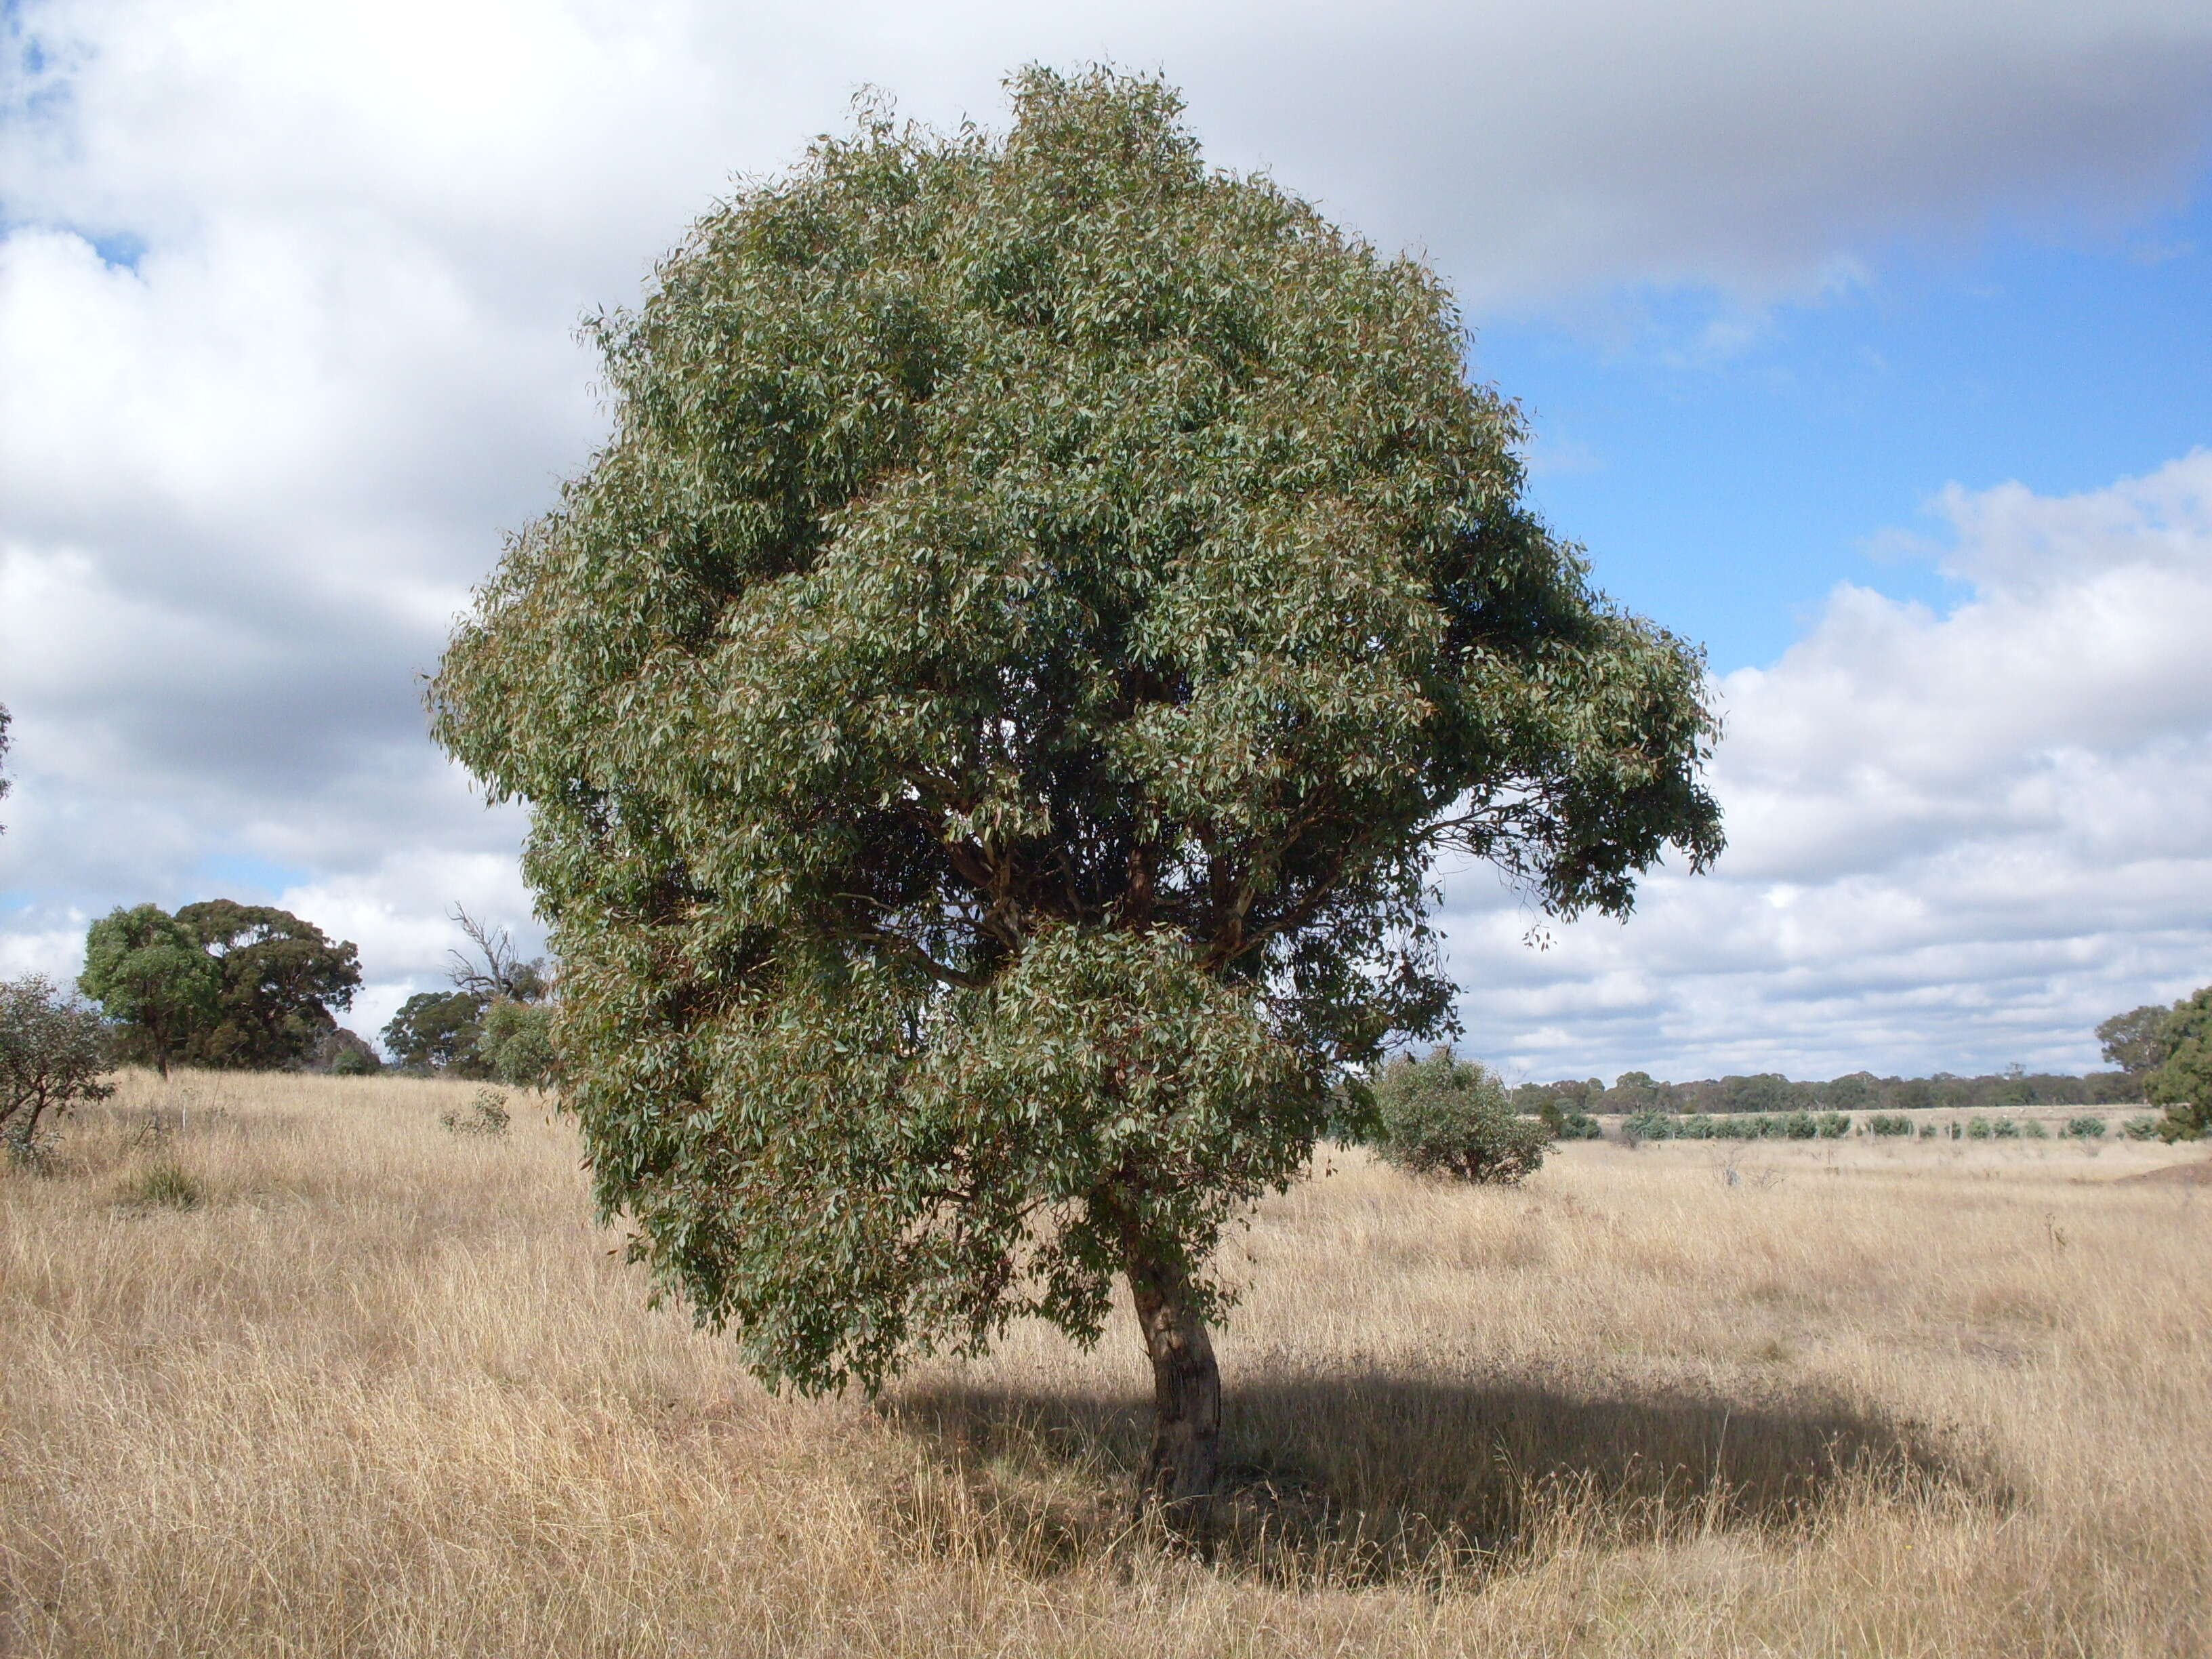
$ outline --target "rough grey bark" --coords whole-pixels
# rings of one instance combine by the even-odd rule
[[[1154,1435],[1139,1485],[1139,1516],[1154,1515],[1179,1525],[1201,1521],[1215,1492],[1218,1474],[1221,1412],[1219,1371],[1209,1336],[1179,1271],[1139,1249],[1131,1251],[1127,1269],[1137,1316],[1153,1373],[1155,1393]]]

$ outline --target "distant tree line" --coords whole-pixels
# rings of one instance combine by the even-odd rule
[[[2127,1104],[2145,1100],[2143,1079],[2124,1070],[2094,1072],[2085,1075],[2037,1073],[2014,1066],[1997,1073],[1966,1077],[1942,1072],[1926,1078],[1881,1077],[1864,1070],[1824,1081],[1795,1080],[1774,1072],[1680,1082],[1662,1082],[1640,1071],[1624,1072],[1609,1088],[1599,1079],[1521,1084],[1511,1095],[1516,1110],[1536,1115],[1549,1109],[1569,1113],[1783,1114],[1802,1111],[1887,1112],[1939,1108],[1968,1109],[2072,1104]]]
[[[1774,1072],[1677,1083],[1661,1081],[1641,1071],[1623,1072],[1609,1087],[1599,1078],[1521,1084],[1510,1092],[1515,1110],[1558,1125],[1589,1114],[1759,1115],[1773,1117],[1812,1113],[1891,1113],[1933,1109],[1975,1110],[2013,1107],[2152,1103],[2167,1109],[2160,1133],[2171,1139],[2199,1138],[2212,1129],[2212,985],[2169,1006],[2148,1005],[2112,1016],[2095,1029],[2104,1058],[2115,1068],[2081,1075],[2030,1073],[2019,1064],[1976,1077],[1940,1073],[1927,1078],[1881,1077],[1863,1070],[1824,1081],[1795,1080]]]

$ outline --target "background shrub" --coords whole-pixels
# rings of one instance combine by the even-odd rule
[[[58,1117],[79,1103],[107,1097],[113,1087],[99,1080],[110,1064],[106,1026],[98,1015],[67,997],[41,975],[0,982],[0,1142],[9,1162],[28,1168],[40,1164],[41,1120],[50,1113]]]
[[[1423,1061],[1401,1057],[1385,1065],[1373,1085],[1377,1151],[1390,1162],[1413,1173],[1440,1176],[1475,1182],[1503,1184],[1516,1183],[1540,1167],[1553,1135],[1541,1119],[1516,1114],[1498,1077],[1478,1062],[1460,1060],[1441,1048]]]
[[[1866,1127],[1871,1134],[1877,1137],[1892,1138],[1912,1135],[1915,1127],[1911,1118],[1904,1114],[1875,1113],[1867,1117]]]
[[[449,1110],[441,1114],[438,1121],[448,1131],[459,1134],[496,1136],[505,1134],[511,1121],[504,1091],[488,1087],[477,1090],[468,1113],[460,1114]]]
[[[2107,1133],[2107,1125],[2101,1115],[2084,1115],[2070,1118],[2065,1127],[2065,1133],[2069,1137],[2085,1139],[2101,1139]]]

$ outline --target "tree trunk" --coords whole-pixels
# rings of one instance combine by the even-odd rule
[[[1202,1527],[1214,1494],[1218,1468],[1220,1418],[1220,1375],[1205,1323],[1195,1315],[1182,1274],[1137,1244],[1130,1246],[1127,1267],[1136,1312],[1153,1372],[1155,1392],[1155,1431],[1139,1486],[1139,1516],[1157,1516],[1181,1529]]]

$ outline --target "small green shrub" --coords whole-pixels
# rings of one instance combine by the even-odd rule
[[[468,1112],[461,1114],[448,1110],[440,1115],[439,1123],[451,1133],[466,1135],[501,1136],[507,1133],[511,1121],[506,1092],[497,1088],[487,1087],[477,1090]]]
[[[2122,1133],[2130,1139],[2140,1141],[2147,1141],[2158,1139],[2162,1121],[2160,1117],[2152,1115],[2142,1115],[2128,1120],[2121,1125]]]
[[[1484,1184],[1516,1184],[1540,1166],[1553,1133],[1540,1119],[1516,1113],[1500,1079],[1485,1066],[1455,1059],[1449,1049],[1439,1048],[1425,1060],[1401,1058],[1385,1066],[1373,1084],[1377,1149],[1385,1159],[1413,1173],[1443,1176]]]
[[[125,1178],[117,1188],[116,1202],[133,1207],[163,1207],[182,1211],[195,1208],[205,1200],[205,1190],[199,1180],[171,1158],[159,1158]]]
[[[1921,1126],[1919,1132],[1919,1139],[1936,1139],[1940,1131],[1938,1126],[1933,1123],[1927,1123]]]
[[[2044,1139],[2048,1138],[2048,1130],[2040,1120],[2028,1119],[2022,1121],[2021,1127],[2022,1135],[2027,1139]]]
[[[1832,1110],[1820,1113],[1815,1120],[1820,1139],[1843,1139],[1850,1133],[1851,1124],[1850,1117],[1843,1112]]]
[[[380,1068],[374,1056],[361,1049],[345,1048],[338,1050],[332,1060],[331,1069],[332,1075],[344,1077],[372,1075]]]
[[[1993,1131],[1989,1120],[1977,1115],[1970,1119],[1966,1127],[1966,1138],[1978,1140],[1990,1139]]]
[[[2069,1119],[2064,1132],[2069,1137],[2084,1139],[2101,1139],[2107,1133],[2107,1127],[2102,1115],[2083,1115]]]
[[[1875,1113],[1867,1117],[1866,1127],[1871,1134],[1877,1137],[1890,1138],[1910,1136],[1915,1132],[1911,1118],[1903,1114]]]
[[[2017,1120],[2010,1118],[2002,1118],[1995,1121],[1992,1131],[1994,1137],[2001,1139],[2021,1139],[2021,1126]]]
[[[82,1103],[105,1099],[113,1092],[112,1085],[98,1081],[110,1064],[110,1040],[104,1020],[40,975],[0,982],[0,1146],[9,1166],[33,1172],[50,1172],[56,1167],[45,1126]]]

